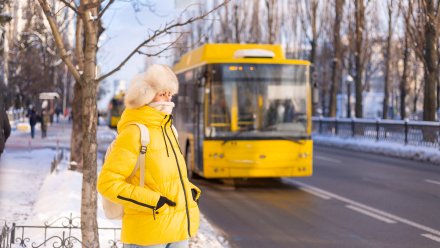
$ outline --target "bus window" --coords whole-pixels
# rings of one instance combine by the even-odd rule
[[[307,105],[307,66],[299,65],[252,64],[241,64],[237,65],[219,65],[217,70],[222,72],[220,76],[216,76],[212,83],[210,93],[210,103],[208,109],[208,136],[227,136],[238,131],[244,136],[266,137],[271,136],[305,136],[307,132],[307,117],[306,113]]]
[[[225,89],[220,84],[213,83],[211,87],[210,93],[209,110],[209,120],[208,118],[209,126],[209,132],[221,131],[222,132],[230,130],[230,109],[231,103],[226,101],[231,97],[225,98]]]

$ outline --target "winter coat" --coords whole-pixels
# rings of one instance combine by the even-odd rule
[[[10,136],[11,130],[11,129],[8,117],[5,110],[4,109],[0,109],[0,154],[4,151],[5,143],[9,136]]]
[[[29,123],[31,126],[35,126],[38,121],[38,117],[36,111],[32,109],[33,110],[29,110],[27,116],[29,119]]]
[[[150,245],[170,243],[185,240],[195,235],[199,227],[199,211],[197,201],[200,195],[200,189],[188,181],[186,165],[177,140],[176,134],[171,128],[173,120],[172,115],[168,115],[148,106],[144,106],[136,109],[125,109],[118,124],[118,134],[111,152],[105,162],[98,178],[97,188],[102,195],[124,207],[124,215],[122,221],[121,242],[128,244],[133,244],[146,246]],[[140,123],[147,126],[150,134],[150,143],[147,147],[144,183],[143,189],[139,185],[140,174],[139,169],[130,181],[126,181],[131,174],[136,164],[140,149],[140,131],[136,125],[129,125],[134,122]],[[161,195],[176,203],[175,208],[166,204],[160,208],[155,209]],[[197,194],[192,198],[191,189],[196,189]]]

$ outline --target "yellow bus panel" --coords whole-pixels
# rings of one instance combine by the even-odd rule
[[[285,140],[236,140],[230,141],[206,140],[203,143],[203,159],[204,163],[203,176],[206,178],[242,178],[265,177],[303,177],[312,175],[312,166],[313,140],[300,140],[296,142]]]
[[[302,60],[286,59],[281,45],[265,44],[205,44],[183,55],[179,62],[173,68],[176,74],[178,74],[187,70],[206,64],[235,63],[278,64],[287,64],[310,65],[309,61]],[[244,49],[262,49],[270,51],[274,53],[274,57],[269,59],[267,58],[234,58],[234,54],[237,50],[241,50]]]

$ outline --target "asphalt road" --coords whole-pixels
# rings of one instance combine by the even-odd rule
[[[200,205],[202,211],[209,220],[226,234],[232,247],[353,247],[406,247],[410,248],[427,247],[440,247],[440,166],[371,154],[336,149],[327,147],[315,146],[314,155],[314,175],[309,178],[284,178],[280,180],[251,180],[239,182],[235,187],[225,186],[215,181],[195,180],[196,184],[201,186],[203,194]]]

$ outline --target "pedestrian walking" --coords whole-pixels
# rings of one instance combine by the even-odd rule
[[[0,159],[4,150],[6,141],[9,137],[11,132],[11,129],[8,117],[6,112],[4,108],[0,104]]]
[[[60,116],[62,112],[62,109],[58,104],[55,110],[56,120],[57,123],[59,123]]]
[[[41,113],[41,124],[42,138],[45,138],[47,135],[47,129],[49,121],[49,115],[47,110],[43,109]]]
[[[102,195],[110,200],[123,206],[124,210],[122,222],[121,240],[124,244],[124,248],[166,247],[179,248],[187,248],[189,238],[195,236],[199,226],[199,217],[198,200],[202,191],[188,180],[185,160],[180,149],[176,131],[172,125],[173,121],[172,111],[174,104],[170,98],[178,92],[178,82],[176,76],[169,67],[162,65],[152,65],[146,72],[137,76],[133,79],[125,97],[126,108],[123,113],[117,127],[118,135],[98,177],[97,189]],[[139,128],[132,123],[144,124],[149,130],[150,142],[146,148],[144,186],[140,187],[140,172],[136,171],[135,175],[130,177],[136,165],[141,148]]]
[[[26,116],[27,117],[29,118],[29,122],[31,130],[31,138],[34,139],[35,135],[35,126],[38,120],[38,117],[34,107],[31,106]]]

